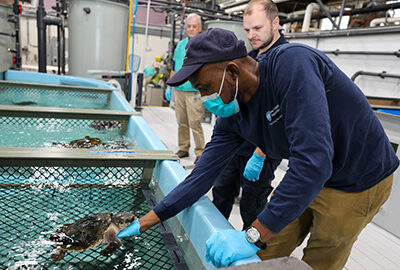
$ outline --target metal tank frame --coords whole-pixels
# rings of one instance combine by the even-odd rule
[[[167,223],[170,227],[175,238],[182,251],[187,264],[190,269],[216,269],[211,263],[206,261],[205,256],[206,249],[205,242],[214,232],[227,229],[234,229],[231,225],[216,208],[208,197],[202,196],[196,203],[184,210],[176,216],[168,220]],[[185,179],[188,174],[184,169],[177,161],[169,160],[157,160],[151,178],[150,184],[156,200],[159,201],[176,186]],[[127,129],[127,135],[133,137],[140,150],[167,151],[166,147],[155,134],[145,120],[140,115],[130,115]],[[7,71],[4,77],[22,81],[33,81],[37,83],[43,83],[47,82],[49,78],[43,74],[30,73],[20,72],[7,74]],[[248,259],[235,262],[231,265],[249,264],[247,263],[258,262],[262,261],[256,255]],[[127,111],[134,112],[132,108],[121,95],[115,96]],[[53,83],[57,81],[61,84],[60,80],[62,76],[54,75],[50,75],[51,79]],[[75,85],[85,85],[87,79],[77,78]],[[91,84],[95,84],[95,80],[89,80]],[[100,87],[103,82],[99,82]]]

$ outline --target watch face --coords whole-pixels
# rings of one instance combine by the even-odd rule
[[[249,242],[254,243],[258,241],[260,237],[260,235],[258,231],[254,228],[249,228],[246,232],[246,236]]]

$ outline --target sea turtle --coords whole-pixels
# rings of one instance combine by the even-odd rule
[[[116,139],[116,140],[108,142],[109,143],[105,145],[106,150],[107,149],[113,149],[111,150],[118,149],[130,149],[134,148],[134,144],[130,142],[126,141],[122,139]]]
[[[37,105],[37,103],[32,101],[24,101],[20,102],[11,102],[15,105],[24,106],[33,105]]]
[[[117,236],[118,233],[132,223],[137,217],[129,211],[117,214],[109,213],[100,213],[87,216],[73,223],[63,225],[51,234],[49,238],[57,248],[49,255],[54,262],[63,259],[67,251],[84,251],[95,247],[105,242],[107,246],[99,252],[104,256],[110,256],[121,246],[121,242]]]
[[[58,145],[63,146],[67,148],[89,148],[105,144],[98,138],[94,138],[87,136],[84,137],[84,138],[71,141],[69,144],[62,143],[56,142],[51,143],[54,145]]]
[[[98,138],[94,138],[87,136],[86,136],[82,139],[74,140],[69,143],[69,145],[73,148],[89,148],[100,145],[103,145],[103,142]]]
[[[90,124],[90,128],[91,127],[97,130],[102,130],[106,129],[106,130],[115,128],[119,128],[121,125],[122,124],[118,121],[94,121]]]

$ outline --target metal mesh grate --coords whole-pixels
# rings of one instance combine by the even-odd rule
[[[0,147],[53,147],[66,148],[62,145],[68,144],[74,140],[80,140],[88,136],[94,138],[99,138],[103,144],[93,144],[91,148],[122,149],[132,149],[136,148],[136,144],[132,138],[127,136],[126,131],[128,124],[128,120],[109,121],[73,119],[15,117],[10,117],[4,116],[0,118],[0,128],[3,132],[0,133]]]
[[[140,186],[140,182],[143,172],[143,168],[67,167],[0,167],[0,197],[2,201],[0,207],[0,268],[15,269],[139,269],[174,269],[158,229],[155,227],[136,237],[122,239],[123,247],[109,258],[102,256],[99,252],[105,245],[101,245],[91,250],[79,252],[67,252],[65,258],[55,263],[51,261],[49,255],[54,248],[48,240],[48,235],[62,224],[70,223],[91,214],[103,212],[112,212],[116,213],[130,211],[141,217],[150,210]]]
[[[6,125],[19,126],[25,126],[35,127],[36,129],[43,128],[49,128],[53,129],[58,130],[63,127],[91,127],[92,123],[96,123],[96,120],[88,120],[68,119],[46,118],[37,118],[15,117],[0,117],[0,126]],[[114,128],[120,128],[124,125],[127,125],[127,121],[111,121],[120,123]]]
[[[76,108],[99,109],[115,109],[110,102],[110,92],[77,91],[65,90],[38,89],[32,88],[18,87],[0,86],[0,105],[18,105],[41,106],[47,106],[67,108]]]

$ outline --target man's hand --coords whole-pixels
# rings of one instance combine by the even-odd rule
[[[254,152],[252,156],[248,161],[245,167],[244,171],[243,176],[247,179],[254,182],[259,180],[259,177],[264,165],[264,163],[265,157],[263,157]]]
[[[243,259],[248,258],[256,254],[259,249],[258,247],[251,243],[246,239],[245,231],[240,231],[229,229],[231,230],[225,230],[214,233],[206,242],[206,260],[212,262],[217,268],[229,266],[232,262]]]
[[[140,233],[140,226],[139,219],[136,219],[135,221],[126,228],[120,232],[118,233],[117,237],[121,238],[135,235],[139,235]]]
[[[154,211],[155,210],[152,210],[139,219],[136,219],[133,223],[123,230],[116,236],[120,238],[131,236],[140,234],[140,233],[145,231],[151,227],[161,222],[161,221],[157,215]]]

